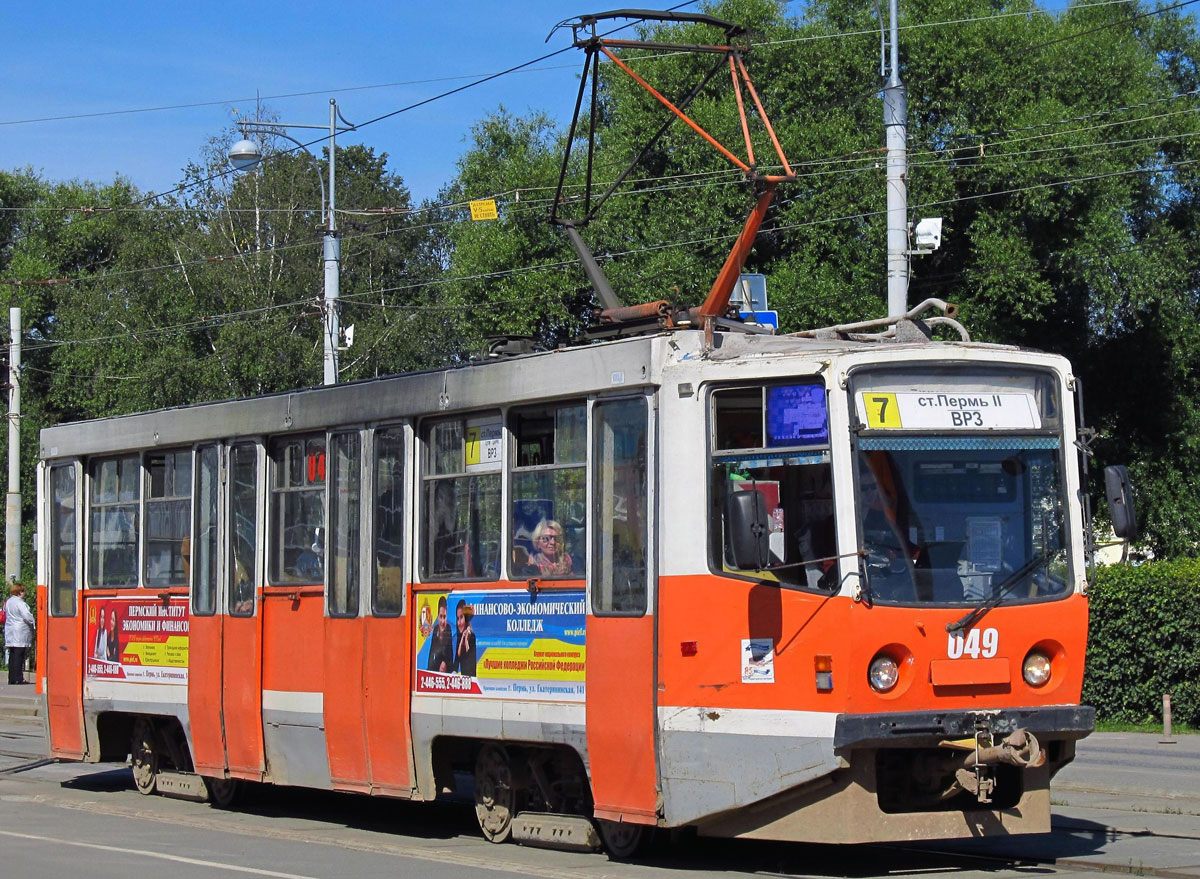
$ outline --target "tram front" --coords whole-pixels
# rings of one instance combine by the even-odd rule
[[[855,515],[859,551],[855,622],[856,653],[864,664],[848,710],[839,718],[834,744],[869,782],[883,814],[988,813],[988,820],[1048,826],[1049,777],[1074,756],[1074,742],[1092,730],[1093,711],[1080,706],[1087,620],[1080,479],[1073,440],[1075,427],[1065,360],[1033,355],[1027,364],[969,361],[860,367],[849,372]]]

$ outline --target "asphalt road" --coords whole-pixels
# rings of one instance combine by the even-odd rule
[[[1056,831],[1050,835],[920,846],[827,846],[699,839],[688,836],[664,839],[636,863],[615,863],[602,854],[565,853],[510,844],[495,846],[480,838],[470,806],[414,803],[295,789],[256,787],[236,810],[223,811],[204,804],[136,794],[128,768],[118,765],[34,764],[44,749],[39,720],[0,718],[0,877],[148,877],[178,879],[240,875],[314,879],[360,877],[522,876],[587,879],[773,876],[855,877],[904,876],[1005,879],[1045,873],[1063,877],[1093,875],[1095,870],[1200,879],[1200,736],[1167,747],[1146,736],[1097,736],[1085,743],[1077,763],[1061,774],[1054,791]]]

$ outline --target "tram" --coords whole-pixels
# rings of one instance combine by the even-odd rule
[[[1093,727],[1093,710],[1080,704],[1088,617],[1086,532],[1078,382],[1064,358],[1000,345],[929,340],[917,311],[869,339],[841,328],[795,335],[756,334],[730,321],[642,332],[551,351],[503,354],[441,370],[49,427],[42,432],[38,478],[38,685],[46,697],[52,756],[69,761],[131,760],[137,789],[230,803],[245,782],[270,783],[428,801],[453,796],[472,799],[485,837],[633,852],[651,828],[688,828],[707,836],[843,843],[1048,831],[1051,779]]]

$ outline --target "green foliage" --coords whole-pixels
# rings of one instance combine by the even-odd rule
[[[1135,481],[1146,546],[1159,556],[1193,555],[1200,541],[1200,152],[1200,47],[1193,18],[1145,4],[1078,4],[1055,16],[1030,0],[913,0],[902,4],[901,66],[909,97],[909,196],[912,217],[943,216],[943,247],[914,261],[910,303],[930,296],[954,301],[974,339],[1046,349],[1069,356],[1084,389],[1088,421],[1099,428],[1097,464],[1128,463]],[[294,150],[285,139],[265,137],[266,160],[253,174],[225,176],[230,130],[204,147],[176,195],[149,204],[126,181],[47,183],[26,170],[0,175],[0,209],[0,240],[0,270],[7,281],[71,279],[71,283],[0,288],[0,297],[23,307],[33,336],[26,355],[26,432],[47,423],[311,385],[321,378],[321,181],[329,158]],[[341,356],[343,380],[461,361],[496,334],[532,335],[547,347],[565,342],[593,321],[597,304],[562,229],[546,224],[566,143],[565,120],[499,110],[476,123],[456,172],[433,204],[417,205],[384,156],[359,146],[338,150],[338,220],[342,235],[342,325],[356,325],[355,346]],[[880,316],[885,312],[885,195],[877,6],[849,0],[812,0],[797,18],[781,0],[721,0],[704,10],[749,27],[747,67],[799,179],[782,187],[746,267],[765,274],[784,331]],[[756,196],[738,169],[689,129],[675,122],[582,233],[625,304],[664,299],[691,306],[703,300]],[[607,62],[601,69],[595,179],[603,189],[670,115],[644,89]],[[715,58],[670,52],[621,50],[626,60],[667,98],[683,98]],[[745,150],[729,75],[721,70],[688,109],[697,121],[738,155]],[[560,207],[563,217],[580,217],[585,132],[578,132]],[[702,25],[646,25],[644,36],[710,43],[719,33]],[[776,171],[770,142],[750,110],[754,150],[763,170]],[[497,221],[471,222],[466,201],[491,196],[500,203]]]
[[[1089,596],[1090,611],[1089,642],[1082,702],[1096,707],[1098,719],[1123,723],[1162,722],[1162,695],[1171,694],[1174,718],[1185,725],[1200,726],[1200,558],[1100,568]]]
[[[902,5],[901,66],[909,97],[909,196],[912,218],[942,216],[944,245],[935,254],[914,260],[909,303],[933,297],[954,301],[974,339],[1050,350],[1070,358],[1084,389],[1088,421],[1099,429],[1097,464],[1130,463],[1149,549],[1161,557],[1192,553],[1200,542],[1200,352],[1200,96],[1200,47],[1192,18],[1174,11],[1156,13],[1148,5],[1078,5],[1054,17],[1029,0],[917,0]],[[784,331],[879,316],[885,311],[885,198],[878,28],[874,5],[837,0],[809,3],[798,20],[773,0],[723,0],[705,10],[750,27],[748,66],[799,180],[782,188],[746,265],[764,274]],[[755,197],[729,162],[677,122],[583,232],[624,303],[671,299],[688,306],[702,300]],[[505,195],[515,186],[548,186],[563,137],[545,123],[500,114],[482,124],[452,193]],[[522,221],[451,230],[450,262],[455,275],[476,275],[573,258],[560,231],[537,225],[529,202],[522,201]],[[660,124],[667,111],[610,63],[602,68],[596,178],[610,181]],[[555,304],[582,275],[571,267],[550,282],[547,271],[463,293],[469,300],[521,291],[531,305],[524,321],[501,309],[492,327],[517,325],[556,339],[569,324]],[[655,87],[674,100],[687,93],[711,60],[675,53],[626,51],[626,59]],[[740,153],[743,142],[728,74],[716,77],[688,110],[717,139]],[[643,28],[648,36],[694,43],[713,40],[709,27],[672,25]],[[581,165],[571,165],[563,213],[577,217]],[[755,152],[764,167],[775,160],[764,135],[755,132]],[[595,307],[576,287],[575,305]]]

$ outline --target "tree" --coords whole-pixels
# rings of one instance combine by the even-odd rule
[[[1166,555],[1194,551],[1200,539],[1200,500],[1194,490],[1198,429],[1197,254],[1197,42],[1192,18],[1142,5],[1080,5],[1055,18],[1027,0],[912,0],[901,8],[902,74],[909,93],[910,199],[914,216],[943,216],[943,248],[913,264],[910,304],[930,296],[954,300],[974,338],[1047,349],[1070,356],[1083,383],[1089,419],[1100,428],[1097,463],[1132,462],[1151,548]],[[753,45],[747,63],[799,178],[782,190],[746,267],[768,275],[771,300],[787,330],[884,314],[885,201],[878,26],[873,7],[844,0],[818,0],[794,20],[773,0],[727,0],[707,10],[750,27]],[[683,126],[675,125],[584,234],[626,304],[668,297],[690,306],[701,300],[753,199],[726,161]],[[563,134],[545,123],[498,114],[481,127],[449,193],[472,194],[546,185],[552,144],[561,151]],[[632,81],[606,64],[601,77],[598,176],[615,174],[659,125],[665,111]],[[451,235],[457,274],[571,258],[553,232],[526,220]],[[685,94],[706,62],[697,56],[627,51],[627,60],[669,98]],[[688,111],[724,144],[741,144],[729,80],[717,78]],[[643,27],[643,33],[688,42],[712,41],[715,32],[700,25]],[[595,303],[578,295],[578,325]]]

